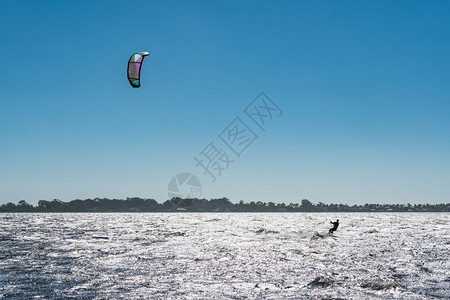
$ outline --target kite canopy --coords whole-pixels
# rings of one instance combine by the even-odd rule
[[[149,55],[149,52],[141,52],[137,53],[134,53],[130,58],[128,63],[127,76],[130,83],[133,88],[139,88],[140,86],[140,74],[143,61],[144,57]]]

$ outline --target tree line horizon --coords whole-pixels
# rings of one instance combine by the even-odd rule
[[[66,202],[54,198],[52,201],[44,200],[39,200],[37,206],[29,205],[25,200],[21,200],[16,204],[10,202],[0,206],[0,212],[450,212],[450,203],[434,204],[371,204],[367,203],[362,205],[334,204],[335,203],[327,204],[320,202],[315,204],[307,199],[302,199],[300,203],[280,203],[256,201],[245,202],[241,200],[235,204],[225,197],[213,199],[183,198],[176,197],[161,203],[149,198],[132,197],[127,199],[90,198],[82,200],[77,199]]]

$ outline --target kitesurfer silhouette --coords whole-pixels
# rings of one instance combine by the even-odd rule
[[[329,235],[333,235],[334,231],[336,231],[339,225],[339,220],[338,218],[336,222],[334,222],[330,221],[331,224],[333,224],[333,228],[329,229]]]

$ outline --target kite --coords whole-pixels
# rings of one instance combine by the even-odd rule
[[[149,55],[149,52],[141,52],[137,53],[134,53],[130,58],[128,62],[127,76],[129,82],[133,88],[139,88],[140,86],[140,74],[143,61],[144,57]]]

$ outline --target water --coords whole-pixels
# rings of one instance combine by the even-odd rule
[[[264,299],[450,299],[450,213],[444,213],[255,213],[207,213],[53,214],[0,214],[0,298],[15,299]],[[340,226],[334,237],[317,238],[314,232],[325,233],[331,227],[328,220],[340,218]]]

